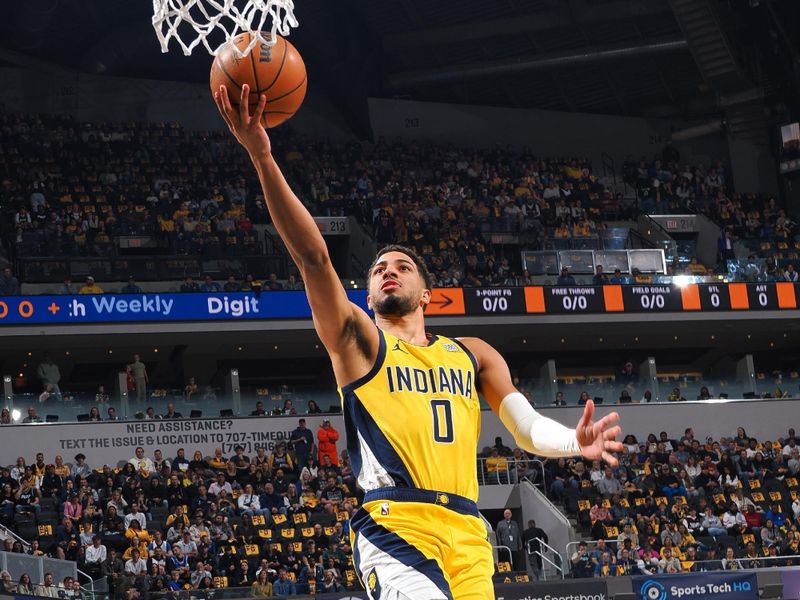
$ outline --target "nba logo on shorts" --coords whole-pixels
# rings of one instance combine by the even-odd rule
[[[389,514],[389,503],[386,503],[386,502],[381,504],[380,511],[381,509],[381,515],[386,516]]]

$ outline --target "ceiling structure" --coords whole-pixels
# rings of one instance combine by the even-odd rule
[[[309,66],[311,89],[332,99],[358,135],[370,135],[365,99],[370,96],[407,98],[430,101],[708,121],[723,118],[744,133],[763,125],[763,109],[780,78],[752,62],[759,40],[797,38],[795,29],[780,30],[782,16],[798,9],[788,0],[731,0],[725,4],[706,0],[459,0],[295,0],[300,27],[291,36]],[[200,82],[207,81],[211,58],[200,48],[188,59],[176,48],[162,55],[151,25],[152,2],[145,0],[27,0],[6,6],[0,26],[0,65],[37,66],[37,60],[90,73]]]
[[[503,0],[496,2],[453,0],[394,0],[390,1],[350,0],[334,3],[319,0],[297,0],[296,13],[302,25],[291,34],[316,76],[317,86],[353,105],[369,95],[394,96],[436,101],[572,111],[661,116],[701,116],[714,108],[713,96],[705,84],[667,0]],[[27,58],[39,59],[92,73],[197,81],[207,80],[210,59],[200,52],[188,59],[177,50],[162,56],[150,23],[152,4],[144,0],[33,0],[8,7],[0,29],[3,62],[19,64]]]

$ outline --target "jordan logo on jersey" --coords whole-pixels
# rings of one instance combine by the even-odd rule
[[[400,342],[398,340],[392,349],[392,351],[399,351],[405,354],[408,354],[408,352],[400,346]]]

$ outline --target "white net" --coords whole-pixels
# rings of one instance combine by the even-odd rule
[[[189,55],[201,43],[214,56],[223,45],[242,32],[253,32],[248,47],[235,50],[242,57],[248,54],[258,42],[270,45],[274,44],[276,34],[289,35],[291,27],[296,27],[298,23],[294,15],[294,0],[153,0],[154,12],[152,22],[163,52],[168,52],[170,40],[176,40],[185,55]]]

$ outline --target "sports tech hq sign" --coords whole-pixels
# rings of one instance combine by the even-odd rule
[[[637,576],[632,578],[633,587],[637,600],[758,600],[758,588],[756,574],[752,572],[726,571],[716,571],[714,572],[693,573],[674,575]]]

